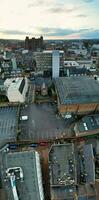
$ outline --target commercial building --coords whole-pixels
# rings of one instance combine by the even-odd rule
[[[75,145],[67,143],[69,144],[59,145],[53,145],[49,153],[49,167],[50,181],[51,199],[52,200],[54,200],[73,199],[74,195],[76,191],[76,190],[75,186],[77,182],[76,177],[76,172],[75,159],[74,150],[74,146]]]
[[[60,54],[58,50],[54,50],[52,54],[52,77],[55,78],[59,77],[59,73],[60,63],[60,55],[58,54]]]
[[[58,62],[57,63],[58,65],[57,70],[58,73],[59,69],[59,68],[63,68],[64,56],[64,51],[48,50],[50,51],[46,50],[48,51],[39,52],[35,52],[34,54],[34,58],[36,62],[36,69],[37,71],[41,71],[45,72],[48,71],[52,71],[52,65],[55,64],[56,67],[56,65],[55,63],[57,62],[54,63],[55,59],[53,58],[55,58],[55,54],[57,54],[57,58]],[[53,69],[55,69],[54,67]]]
[[[68,77],[56,78],[55,81],[55,86],[57,94],[58,109],[61,114],[73,114],[77,115],[78,114],[82,115],[87,113],[91,113],[99,110],[99,81],[96,80],[91,77],[82,76],[78,77],[80,76],[75,77],[73,75],[72,77]]]
[[[26,50],[37,51],[39,49],[43,49],[43,37],[42,36],[39,38],[34,38],[34,37],[30,39],[28,38],[30,37],[26,37],[25,42],[25,48]]]
[[[90,71],[85,68],[86,67],[80,68],[72,66],[70,67],[65,67],[64,70],[64,76],[69,76],[67,77],[72,76],[83,76],[90,75]]]
[[[3,185],[5,189],[6,193],[6,199],[15,200],[23,199],[26,200],[44,200],[44,196],[42,183],[42,179],[40,161],[39,154],[35,151],[29,151],[11,152],[5,152],[6,150],[5,148],[2,153],[2,159],[3,165],[1,166],[2,168],[2,177]]]
[[[73,60],[65,60],[64,63],[64,67],[80,67],[78,62],[77,62]]]
[[[28,80],[27,78],[23,78],[19,77],[21,78],[10,78],[5,80],[4,85],[6,86],[7,90],[7,95],[9,102],[18,102],[22,103],[25,102],[26,96],[26,94],[28,90]]]
[[[87,49],[82,45],[84,44],[79,43],[81,44],[76,45],[72,45],[72,46],[68,48],[68,53],[71,54],[79,55],[86,56],[87,54]]]
[[[93,115],[89,115],[84,117],[79,121],[75,124],[74,128],[75,134],[77,137],[90,135],[99,133],[99,114],[95,114]]]
[[[80,68],[86,67],[84,68],[89,69],[91,69],[89,68],[93,66],[93,64],[92,60],[84,59],[80,59],[82,60],[77,60],[77,64],[78,63]]]
[[[50,186],[51,200],[65,200],[63,199],[70,200],[76,199],[80,200],[82,199],[84,200],[89,199],[96,200],[95,181],[95,168],[93,158],[93,152],[92,145],[86,145],[77,147],[72,143],[67,143],[65,144],[60,144],[52,145],[51,149],[49,153],[49,166]]]

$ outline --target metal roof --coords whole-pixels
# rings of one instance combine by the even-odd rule
[[[95,103],[99,102],[99,82],[95,80],[92,78],[84,76],[80,76],[74,77],[75,76],[71,77],[66,77],[56,78],[55,81],[56,88],[59,98],[61,104],[67,104],[65,105],[72,104],[78,104],[91,103]]]

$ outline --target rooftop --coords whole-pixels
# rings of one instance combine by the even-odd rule
[[[75,163],[74,146],[73,144],[67,143],[68,144],[64,144],[54,145],[52,146],[49,154],[49,160],[50,178],[51,192],[51,196],[55,199],[60,198],[58,199],[63,199],[66,197],[71,198],[69,199],[73,198],[74,192],[75,192],[75,188],[74,184],[76,184],[76,178]]]
[[[56,78],[55,81],[56,88],[59,98],[61,104],[78,104],[91,103],[95,103],[99,102],[99,82],[95,80],[92,78],[84,76],[76,77],[72,76],[74,77],[66,77]]]
[[[64,53],[64,51],[60,50],[46,50],[42,52],[45,53],[51,53],[51,54],[55,51],[59,51],[59,53]]]
[[[76,178],[75,163],[74,165],[75,161],[74,150],[74,145],[72,144],[65,144],[60,145],[53,145],[49,154],[50,170],[51,175],[52,173],[51,178],[51,185],[56,186],[54,185],[58,186],[67,185],[71,185],[75,183],[76,183],[76,181],[75,176]]]
[[[94,183],[95,183],[95,168],[93,158],[93,152],[92,145],[88,144],[90,145],[77,146],[72,143],[65,143],[67,144],[62,144],[52,145],[51,149],[49,153],[49,167],[50,179],[51,195],[52,199],[57,199],[62,200],[66,198],[67,199],[73,199],[76,194],[78,198],[80,200],[92,199],[94,200],[96,195]]]
[[[89,115],[82,118],[77,124],[77,128],[80,132],[91,131],[97,129],[99,129],[99,114],[95,114],[93,115]]]
[[[35,151],[26,151],[22,152],[13,152],[3,153],[3,175],[5,175],[5,173],[8,168],[21,167],[21,168],[23,171],[23,181],[22,183],[19,178],[19,180],[16,179],[16,183],[18,194],[20,199],[29,200],[34,200],[32,199],[40,200],[39,193],[38,185],[36,163]],[[11,184],[8,178],[6,182],[5,181],[5,186],[7,193],[8,199],[13,200],[13,195],[11,187]],[[6,175],[5,177],[2,178],[6,178]]]
[[[90,73],[89,70],[88,71],[85,67],[81,68],[77,68],[73,66],[69,67],[66,67],[64,70],[64,72],[67,76],[69,73],[69,76],[71,76],[74,75],[72,76],[79,75],[88,75]]]

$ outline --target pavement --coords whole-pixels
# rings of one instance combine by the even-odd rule
[[[5,143],[11,141],[15,141],[16,139],[16,121],[17,107],[3,107],[1,108],[0,109],[0,146]]]
[[[33,104],[23,108],[21,111],[21,116],[27,115],[28,116],[28,120],[24,121],[20,121],[20,123],[19,125],[22,131],[21,135],[20,140],[31,140],[35,142],[36,142],[53,139],[61,138],[66,135],[66,136],[70,136],[70,128],[67,128],[67,123],[65,119],[63,119],[57,115],[57,112],[56,105],[52,103],[46,103],[42,104]]]

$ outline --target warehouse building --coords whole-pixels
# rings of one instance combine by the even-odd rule
[[[72,76],[74,77],[68,77],[56,78],[55,81],[55,86],[57,95],[58,109],[61,114],[65,115],[70,114],[68,115],[77,114],[75,115],[79,114],[81,115],[94,112],[97,111],[99,111],[99,81],[95,80],[92,77],[80,76],[81,77],[77,76],[78,77]]]
[[[41,169],[40,162],[39,154],[35,151],[31,151],[15,152],[5,152],[5,149],[2,153],[2,163],[3,161],[2,170],[2,179],[3,183],[6,193],[6,199],[15,200],[24,200],[44,200],[43,188],[42,183]]]
[[[26,96],[26,94],[28,90],[28,80],[27,78],[23,78],[19,77],[21,78],[14,78],[6,79],[6,81],[4,83],[5,87],[6,85],[7,91],[7,95],[9,102],[18,102],[22,103],[25,102]]]
[[[89,199],[96,200],[95,179],[95,168],[93,158],[93,152],[92,145],[90,145],[76,146],[72,143],[68,143],[64,144],[60,144],[52,145],[51,149],[49,153],[49,168],[50,184],[51,200],[71,200],[75,199],[81,200],[85,200]]]

